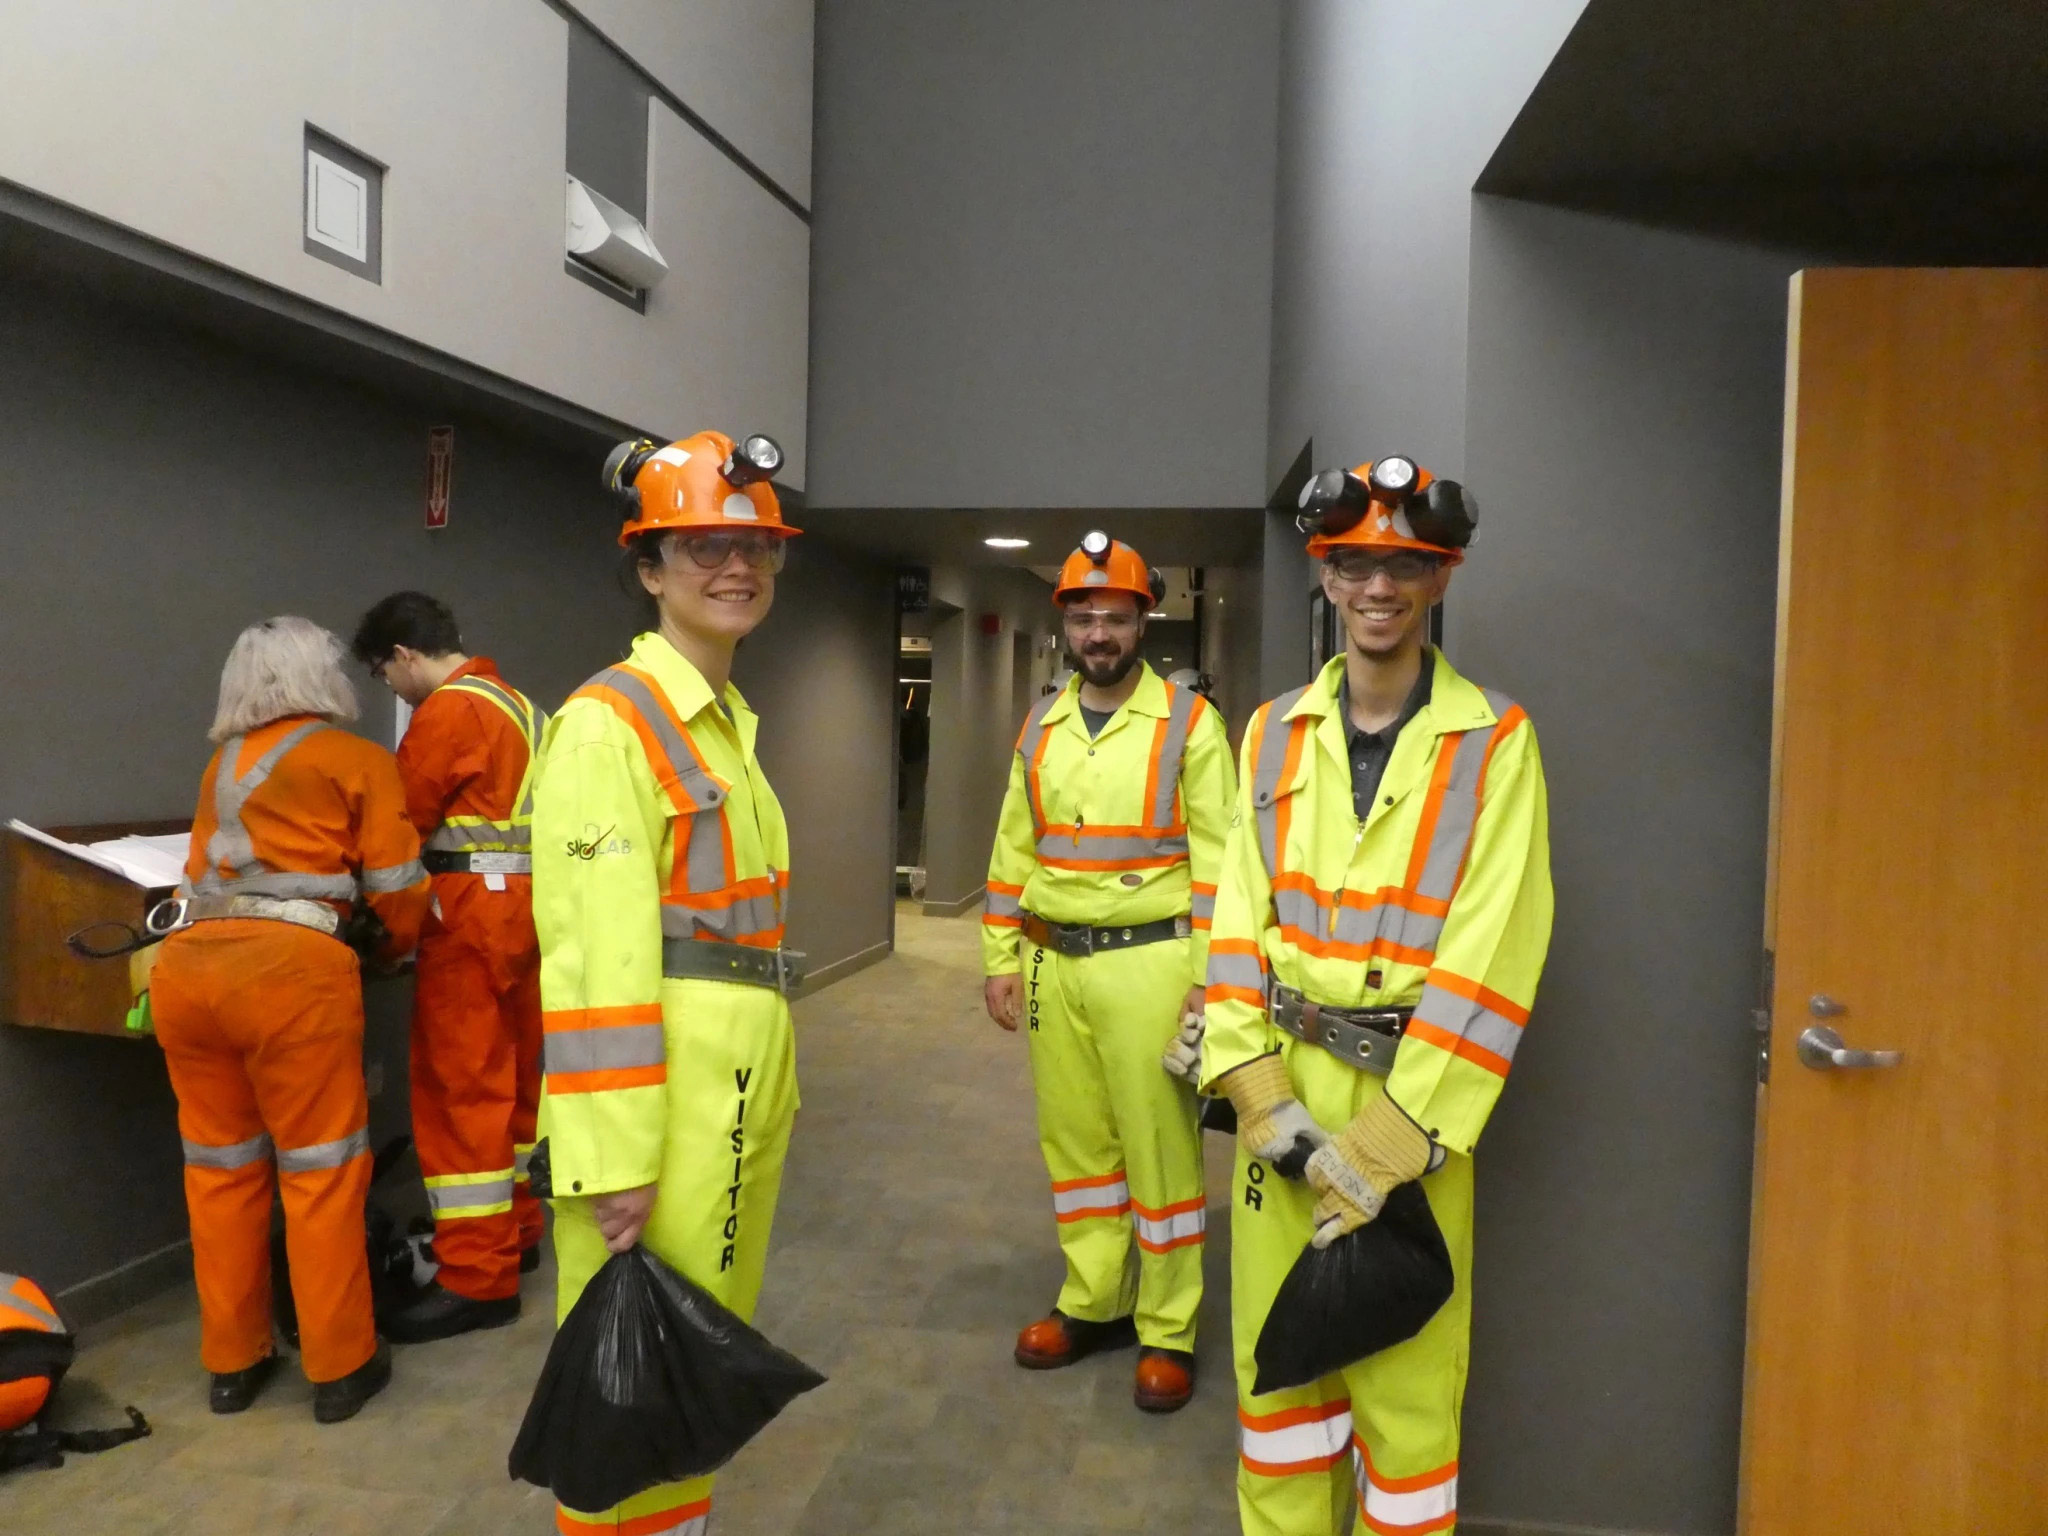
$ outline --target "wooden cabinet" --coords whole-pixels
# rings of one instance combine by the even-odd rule
[[[139,927],[150,906],[173,893],[168,889],[146,890],[94,864],[68,856],[0,825],[0,1023],[125,1037],[125,1017],[130,1006],[129,969],[124,959],[87,960],[71,952],[66,936],[92,923],[115,919]],[[66,842],[86,843],[130,835],[161,835],[189,831],[189,820],[49,828],[50,834]]]

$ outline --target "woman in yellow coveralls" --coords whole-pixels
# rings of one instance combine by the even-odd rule
[[[794,975],[782,945],[789,844],[782,810],[755,757],[757,719],[728,679],[736,644],[767,616],[790,535],[769,482],[782,457],[773,441],[703,432],[666,446],[643,440],[614,449],[605,479],[633,508],[620,537],[660,617],[657,630],[637,636],[628,657],[577,690],[548,725],[533,796],[534,908],[541,953],[544,1077],[539,1130],[547,1145],[560,1279],[558,1319],[609,1256],[641,1243],[745,1319],[756,1304],[797,1093],[791,1020],[784,994]],[[657,1486],[606,1512],[558,1509],[558,1529],[568,1536],[615,1530],[637,1536],[702,1536],[709,1518],[711,1477]]]

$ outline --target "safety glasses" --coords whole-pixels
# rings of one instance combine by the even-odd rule
[[[1326,555],[1326,564],[1340,582],[1360,586],[1382,570],[1396,583],[1418,582],[1433,573],[1441,563],[1438,557],[1421,551],[1401,550],[1380,556],[1362,548],[1338,548]]]
[[[665,551],[681,554],[701,570],[713,571],[723,568],[736,551],[752,570],[773,574],[783,569],[787,554],[786,539],[769,534],[751,531],[736,532],[715,531],[672,534],[665,546]]]
[[[1139,620],[1135,614],[1126,612],[1070,608],[1065,611],[1063,621],[1066,631],[1071,634],[1086,634],[1098,629],[1117,635],[1134,633]]]

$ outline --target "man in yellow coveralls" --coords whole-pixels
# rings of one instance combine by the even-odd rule
[[[1412,1536],[1456,1526],[1459,1423],[1469,1337],[1473,1147],[1500,1092],[1534,999],[1552,927],[1546,793],[1533,725],[1511,700],[1468,682],[1426,641],[1428,622],[1474,529],[1462,489],[1401,457],[1317,475],[1304,490],[1302,523],[1348,645],[1311,684],[1262,706],[1250,723],[1210,944],[1203,1086],[1230,1098],[1239,1117],[1232,1223],[1232,1313],[1240,1411],[1239,1508],[1246,1536],[1324,1536],[1348,1529],[1353,1498],[1366,1529]],[[1418,1335],[1306,1387],[1254,1396],[1254,1350],[1280,1284],[1309,1242],[1321,1247],[1375,1218],[1394,1187],[1419,1178],[1453,1261],[1454,1294]]]
[[[1161,1072],[1161,1056],[1186,1016],[1201,1009],[1208,930],[1233,788],[1229,743],[1218,712],[1194,690],[1163,681],[1139,656],[1145,613],[1162,595],[1158,578],[1129,546],[1092,531],[1065,563],[1054,595],[1078,670],[1067,686],[1034,704],[1022,728],[991,859],[983,931],[986,1009],[1005,1030],[1027,1024],[1040,1136],[1067,1273],[1053,1312],[1020,1333],[1014,1358],[1028,1369],[1056,1369],[1134,1335],[1140,1345],[1133,1399],[1145,1411],[1172,1412],[1189,1401],[1206,1218],[1196,1103],[1189,1085]]]

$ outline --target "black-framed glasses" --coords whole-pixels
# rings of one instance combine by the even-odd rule
[[[714,571],[725,566],[736,551],[749,567],[759,572],[776,573],[784,567],[788,542],[782,537],[754,531],[721,531],[679,532],[672,536],[668,547],[679,551],[701,570]]]
[[[1419,581],[1435,572],[1441,564],[1440,558],[1426,552],[1404,549],[1382,554],[1362,548],[1339,548],[1329,552],[1325,558],[1326,565],[1340,581],[1354,585],[1363,584],[1383,570],[1396,583]]]

